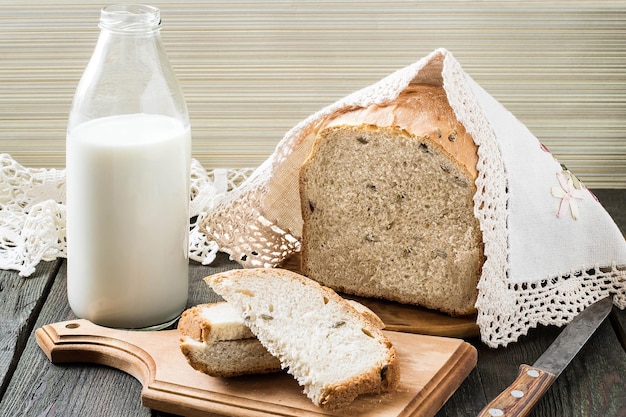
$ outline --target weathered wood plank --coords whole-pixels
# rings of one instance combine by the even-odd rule
[[[626,190],[620,189],[602,189],[598,190],[592,190],[616,223],[624,235],[626,235]],[[618,338],[624,350],[626,350],[626,310],[621,310],[614,308],[610,318]]]
[[[537,408],[541,415],[596,416],[626,416],[626,353],[620,349],[616,336],[608,319],[596,332],[557,380],[551,389],[551,395],[544,398]]]
[[[594,189],[593,192],[606,210],[611,216],[622,232],[622,234],[626,235],[626,190],[622,189]]]
[[[92,365],[71,364],[59,366],[51,364],[36,344],[33,333],[29,333],[27,343],[0,407],[0,415],[30,415],[35,416],[58,415],[97,415],[168,416],[164,413],[158,413],[142,406],[140,400],[141,384],[131,376],[121,371],[105,367]],[[68,305],[66,293],[66,264],[63,263],[34,327],[36,329],[46,324],[75,318]],[[190,269],[189,305],[216,301],[217,297],[202,280],[207,275],[235,267],[224,254],[220,254],[212,266],[205,266],[192,262]],[[35,385],[32,381],[41,381]]]
[[[626,350],[626,310],[620,310],[614,307],[612,312],[610,316],[610,320],[617,337],[620,342],[622,347],[625,352]]]
[[[50,288],[52,282],[62,262],[62,260],[52,262],[43,262],[38,265],[34,274],[27,278],[21,277],[14,271],[0,271],[0,382],[0,398],[2,398],[27,341],[28,336],[32,328]]]
[[[221,297],[214,293],[210,288],[202,279],[211,274],[217,273],[236,268],[240,268],[240,265],[228,259],[228,255],[224,253],[218,253],[214,262],[208,266],[203,266],[197,263],[191,263],[190,268],[189,295],[188,305],[191,306],[203,303],[209,303],[221,300]]]
[[[58,415],[70,416],[77,415],[116,415],[151,416],[150,410],[141,407],[139,394],[142,386],[132,377],[120,371],[113,371],[109,368],[74,364],[60,366],[52,365],[38,347],[31,331],[26,346],[0,407],[0,415],[24,415],[35,416]],[[66,264],[63,263],[37,321],[35,329],[45,324],[76,318],[69,308],[66,292]]]
[[[616,417],[626,415],[626,353],[620,349],[616,336],[608,319],[592,337],[552,386],[548,392],[539,402],[531,415],[536,417],[560,415],[575,416],[607,416]],[[438,413],[437,417],[449,417],[463,415],[475,415],[493,398],[508,386],[516,378],[520,363],[532,364],[559,334],[560,329],[549,327],[542,327],[531,331],[518,342],[505,348],[491,349],[474,340],[472,341],[479,350],[479,359],[477,367],[463,384]]]

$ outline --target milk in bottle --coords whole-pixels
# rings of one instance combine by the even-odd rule
[[[188,287],[189,186],[190,179],[191,135],[187,110],[183,96],[160,41],[160,11],[154,7],[141,5],[114,5],[102,9],[98,42],[77,89],[69,118],[66,144],[68,281],[67,288],[69,304],[77,316],[105,326],[125,328],[161,328],[174,321],[186,307]]]

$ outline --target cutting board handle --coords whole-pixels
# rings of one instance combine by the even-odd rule
[[[153,357],[141,346],[141,338],[137,338],[132,331],[105,328],[94,324],[87,320],[80,319],[46,325],[36,330],[35,335],[38,345],[52,363],[80,362],[98,364],[113,367],[123,371],[135,377],[145,387],[155,380],[157,366]]]

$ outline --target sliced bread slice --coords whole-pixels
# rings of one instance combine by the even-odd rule
[[[270,354],[244,323],[243,319],[235,309],[225,302],[203,304],[192,307],[184,312],[179,320],[178,329],[181,333],[180,347],[189,364],[195,369],[214,377],[230,377],[253,374],[277,372],[281,370],[281,363],[277,358]],[[347,300],[356,310],[381,330],[384,326],[383,321],[371,310],[365,306],[353,300]]]
[[[205,278],[206,282],[233,307],[238,310],[247,325],[270,353],[278,358],[287,372],[294,376],[314,404],[326,409],[335,409],[348,405],[359,395],[385,392],[396,388],[400,378],[399,362],[395,349],[379,328],[363,316],[349,303],[333,291],[305,277],[287,270],[258,268],[228,271]]]

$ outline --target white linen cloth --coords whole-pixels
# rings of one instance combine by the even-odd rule
[[[302,225],[298,189],[298,170],[311,148],[316,128],[329,116],[339,110],[385,103],[395,98],[412,82],[443,85],[456,116],[471,134],[478,147],[478,165],[477,191],[474,197],[475,214],[482,230],[486,258],[478,285],[477,320],[483,342],[492,347],[505,346],[538,325],[564,325],[591,303],[615,293],[614,303],[622,309],[626,307],[626,242],[612,219],[593,195],[575,176],[560,164],[526,127],[474,81],[447,50],[439,49],[412,65],[397,71],[377,83],[358,91],[315,113],[286,133],[273,153],[244,184],[219,203],[204,219],[205,230],[220,247],[245,267],[275,266],[298,249]]]
[[[191,215],[196,220],[190,232],[190,258],[209,265],[220,249],[245,267],[276,266],[301,248],[299,242],[302,224],[298,188],[298,170],[311,148],[316,128],[324,119],[338,110],[385,103],[395,98],[413,81],[443,85],[453,109],[478,146],[478,165],[477,192],[474,198],[475,213],[482,231],[486,258],[478,285],[477,320],[483,342],[492,347],[505,346],[538,325],[564,325],[591,303],[615,293],[614,304],[620,308],[626,308],[626,241],[609,215],[591,193],[565,168],[548,151],[527,128],[465,73],[449,51],[438,49],[426,57],[372,85],[356,92],[308,117],[286,133],[271,156],[253,172],[249,169],[205,171],[197,161],[192,162]],[[29,169],[20,165],[6,153],[0,156],[0,268],[18,270],[23,277],[32,274],[39,262],[65,256],[65,174],[63,170]]]

